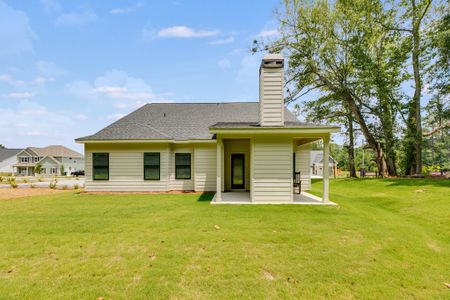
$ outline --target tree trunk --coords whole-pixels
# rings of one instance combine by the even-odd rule
[[[422,176],[422,146],[423,140],[422,135],[421,112],[421,105],[420,107],[422,83],[420,73],[420,63],[419,59],[420,53],[420,27],[422,19],[428,9],[429,5],[425,8],[425,11],[421,12],[417,8],[415,0],[412,0],[412,44],[412,56],[413,74],[415,86],[414,95],[409,105],[409,113],[407,126],[409,131],[407,135],[407,148],[406,146],[407,156],[406,171],[408,175]]]
[[[349,176],[352,177],[357,177],[356,174],[355,162],[354,157],[354,136],[353,119],[350,112],[348,116],[348,128],[349,142],[348,151],[349,171]]]
[[[381,125],[384,137],[384,147],[387,167],[387,171],[390,176],[397,176],[395,153],[395,139],[393,131],[394,129],[394,120],[392,116],[393,115],[388,103],[384,98],[383,94],[379,92],[380,103],[381,105],[380,116]]]
[[[352,112],[355,119],[358,124],[359,124],[367,142],[375,152],[376,156],[376,162],[379,176],[383,177],[387,177],[387,167],[386,158],[382,149],[379,143],[375,139],[371,132],[370,132],[368,127],[365,121],[359,108],[355,102],[352,95],[348,91],[344,91],[344,98]]]

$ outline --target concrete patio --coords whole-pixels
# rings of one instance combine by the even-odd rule
[[[221,197],[222,195],[222,199],[220,202],[216,201],[216,195],[212,198],[211,204],[217,205],[224,204],[288,204],[311,205],[329,205],[334,206],[338,204],[330,201],[325,201],[321,198],[306,192],[302,192],[301,194],[294,194],[294,202],[278,202],[274,201],[266,202],[251,202],[250,192],[222,192]]]

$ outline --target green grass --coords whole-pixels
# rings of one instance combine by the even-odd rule
[[[450,283],[450,181],[436,180],[360,180],[339,179],[331,181],[331,200],[339,203],[340,207],[319,207],[295,205],[217,206],[209,205],[209,195],[92,195],[69,193],[0,201],[0,299],[94,299],[98,297],[117,299],[169,298],[173,299],[272,298],[397,298],[450,298],[450,289],[443,284]],[[320,182],[314,182],[314,191],[320,191]]]

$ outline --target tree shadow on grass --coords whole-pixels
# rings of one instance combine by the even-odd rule
[[[202,193],[199,197],[197,201],[200,202],[210,202],[213,198],[215,193],[209,192],[205,193]]]
[[[389,186],[423,186],[430,185],[438,187],[449,187],[450,189],[450,181],[449,179],[437,178],[386,178],[388,179],[383,179],[384,181],[389,182]]]

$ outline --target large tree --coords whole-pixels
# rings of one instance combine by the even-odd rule
[[[261,48],[271,51],[284,51],[288,56],[289,67],[287,74],[290,90],[289,101],[294,101],[306,94],[315,90],[325,95],[331,95],[340,101],[342,106],[350,112],[353,119],[358,125],[367,142],[376,154],[376,160],[379,172],[383,176],[387,175],[387,167],[386,158],[382,147],[370,128],[370,121],[364,113],[362,103],[366,102],[361,91],[361,83],[358,79],[353,55],[355,43],[367,29],[361,27],[363,23],[355,16],[355,12],[362,11],[371,6],[372,1],[365,0],[345,1],[337,1],[331,4],[322,0],[313,3],[306,1],[286,0],[284,7],[280,14],[281,38],[273,43]]]

